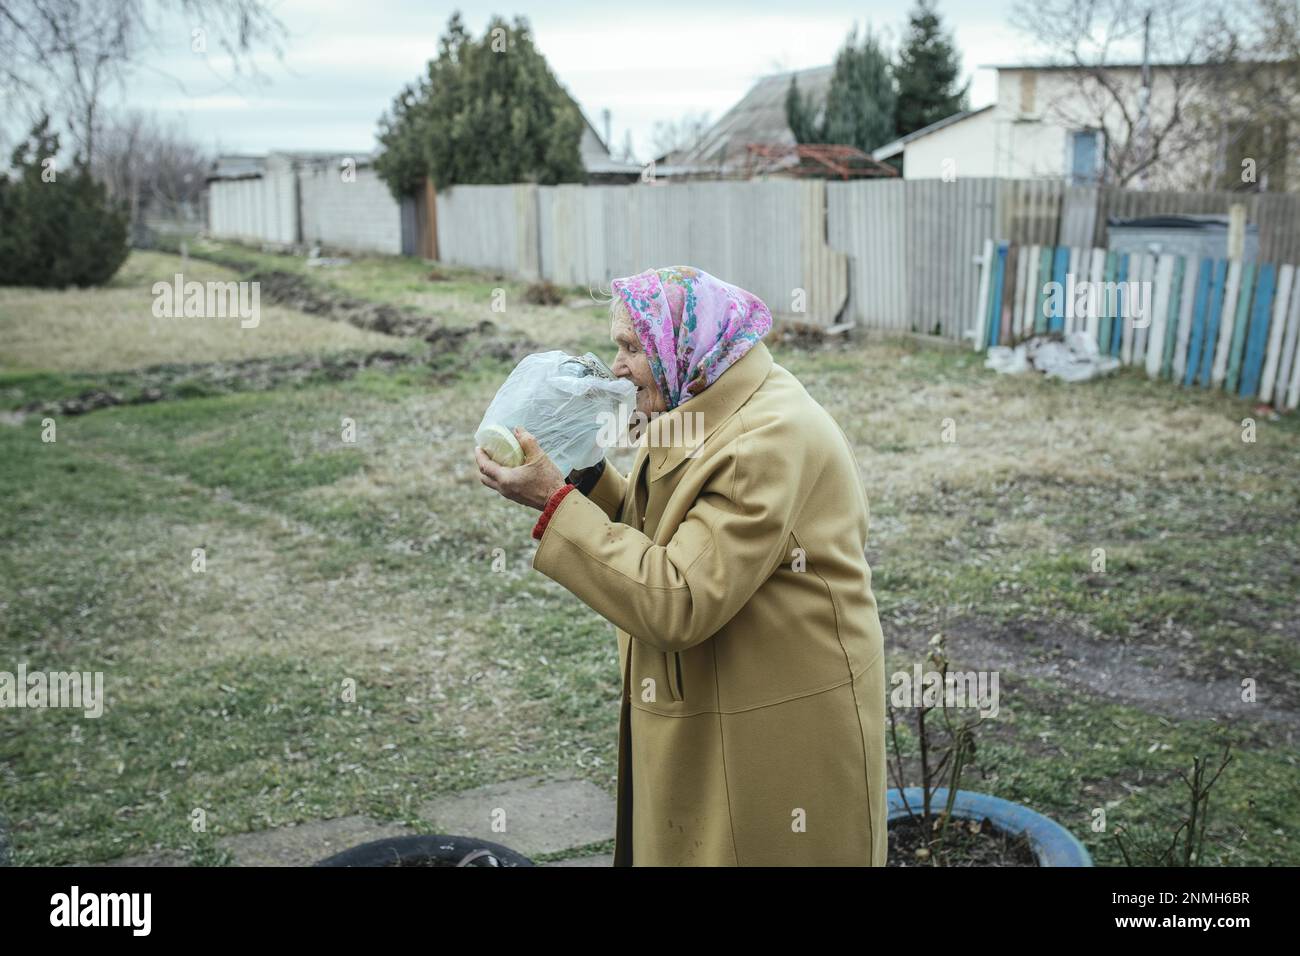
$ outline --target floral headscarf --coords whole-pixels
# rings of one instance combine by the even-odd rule
[[[771,328],[772,316],[764,302],[753,294],[688,265],[648,270],[634,276],[612,280],[612,289],[627,305],[636,333],[647,354],[652,374],[670,411],[701,392],[750,349]]]

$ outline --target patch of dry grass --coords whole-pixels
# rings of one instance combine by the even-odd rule
[[[451,328],[476,326],[485,319],[494,323],[503,334],[527,336],[546,343],[546,347],[578,352],[609,345],[609,289],[607,285],[560,287],[561,305],[535,305],[524,301],[529,282],[482,270],[406,257],[375,255],[350,255],[348,264],[325,268],[309,266],[307,257],[259,251],[227,240],[199,240],[191,247],[200,254],[211,255],[233,262],[244,262],[248,269],[284,271],[304,275],[343,294],[436,316],[441,324]]]
[[[863,344],[829,360],[814,354],[787,353],[786,364],[839,422],[856,448],[872,498],[892,498],[928,488],[938,479],[950,488],[984,486],[1002,476],[1031,474],[1041,478],[1087,483],[1105,482],[1123,474],[1126,481],[1141,481],[1145,474],[1178,480],[1202,474],[1206,456],[1254,450],[1241,441],[1240,418],[1251,414],[1248,404],[1224,399],[1221,393],[1190,393],[1166,382],[1149,383],[1132,370],[1113,380],[1071,385],[1034,378],[954,374],[951,357],[945,362],[904,340]],[[1260,441],[1294,445],[1293,436],[1266,427],[1260,430]],[[973,354],[956,360],[977,367],[983,360]]]
[[[260,302],[260,320],[255,328],[242,328],[240,318],[161,318],[153,315],[153,282],[172,282],[175,274],[182,273],[185,280],[231,282],[240,278],[234,271],[194,258],[186,266],[180,257],[160,253],[136,251],[110,286],[99,289],[73,289],[54,291],[30,288],[0,288],[0,367],[9,370],[36,370],[98,372],[122,370],[160,364],[234,360],[275,355],[330,353],[350,349],[403,349],[402,340]]]

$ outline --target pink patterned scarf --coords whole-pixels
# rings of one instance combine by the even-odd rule
[[[772,316],[764,302],[753,294],[688,265],[647,270],[634,276],[612,280],[612,289],[627,304],[635,331],[647,353],[652,373],[670,411],[700,393],[751,348],[771,328]]]

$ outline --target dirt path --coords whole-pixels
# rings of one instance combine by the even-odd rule
[[[975,668],[1005,670],[1018,674],[1052,680],[1072,689],[1137,708],[1151,714],[1182,720],[1210,719],[1269,724],[1284,732],[1288,744],[1293,746],[1300,735],[1300,712],[1282,689],[1270,688],[1264,675],[1242,672],[1258,680],[1256,703],[1242,702],[1240,680],[1217,676],[1201,681],[1180,674],[1178,647],[1099,640],[1068,624],[1026,620],[1003,627],[970,616],[950,621],[946,628],[949,652],[956,669]],[[888,644],[922,657],[928,650],[928,640],[940,627],[903,627],[887,629]]]

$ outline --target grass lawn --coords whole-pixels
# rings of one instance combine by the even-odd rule
[[[191,245],[194,255],[209,257],[247,271],[280,271],[312,277],[344,294],[437,316],[441,322],[453,327],[477,324],[486,318],[508,331],[536,338],[538,329],[546,329],[546,346],[577,349],[590,331],[585,323],[576,326],[567,319],[574,309],[533,305],[523,302],[523,294],[529,283],[471,269],[400,256],[366,255],[351,257],[347,266],[309,267],[307,259],[259,251],[228,241],[203,239]],[[565,288],[565,302],[608,302],[609,288]],[[608,344],[607,330],[601,330],[598,344]]]
[[[107,703],[100,720],[59,709],[12,712],[0,720],[0,803],[21,865],[97,862],[160,847],[186,851],[196,863],[225,863],[218,836],[355,813],[420,826],[413,809],[432,795],[528,775],[584,777],[613,793],[619,678],[613,628],[531,567],[533,513],[504,501],[477,483],[471,433],[512,361],[379,334],[263,303],[263,337],[193,319],[153,319],[149,286],[181,269],[179,257],[136,252],[109,290],[0,292],[0,669],[104,671]],[[1000,668],[1001,715],[983,726],[968,787],[1021,801],[1069,826],[1103,865],[1121,862],[1110,833],[1090,830],[1095,809],[1104,808],[1108,827],[1167,829],[1193,758],[1232,745],[1235,758],[1213,793],[1206,864],[1300,864],[1296,731],[1300,726],[1300,427],[1260,416],[1255,443],[1241,441],[1247,403],[1125,373],[1102,382],[1073,385],[995,376],[970,352],[859,338],[840,350],[773,349],[854,441],[872,507],[871,561],[892,670],[910,669],[939,630],[960,666]],[[322,288],[435,316],[460,328],[491,320],[500,336],[610,355],[604,309],[522,305],[520,284],[458,269],[433,282],[428,262],[378,257],[327,270],[226,245],[220,250],[245,268],[309,273]],[[42,414],[12,415],[21,405],[139,367],[387,350],[410,355],[409,363],[333,376],[273,376],[255,390],[221,389],[56,418],[57,442],[42,442]],[[238,278],[239,272],[192,260],[186,277]],[[1258,704],[1238,702],[1245,679],[1257,682]],[[201,807],[209,826],[193,833],[190,814]],[[356,442],[342,440],[343,419],[356,422]],[[493,310],[494,290],[505,289],[505,312]],[[200,547],[207,570],[191,570]],[[630,449],[612,459],[626,471]]]
[[[353,348],[382,348],[390,343],[384,336],[264,303],[256,326],[242,328],[239,315],[221,318],[170,318],[154,316],[152,285],[159,281],[172,285],[174,274],[183,272],[185,280],[227,282],[238,280],[237,272],[196,258],[183,268],[179,258],[159,253],[135,252],[106,288],[53,291],[24,288],[0,288],[0,369],[103,373],[172,361],[225,361],[286,354],[318,354]]]

